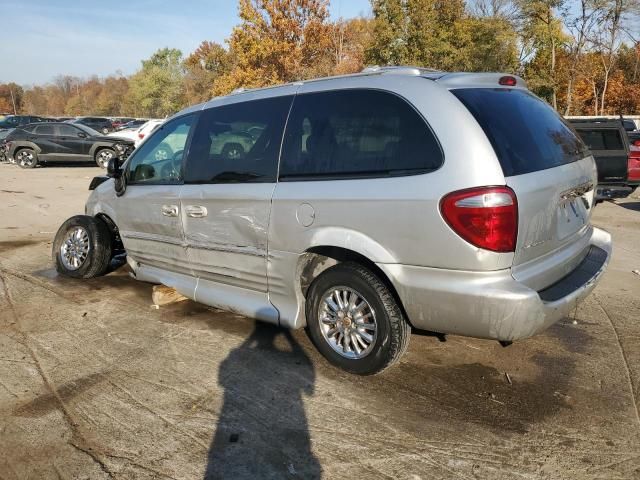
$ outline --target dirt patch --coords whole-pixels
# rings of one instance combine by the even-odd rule
[[[0,241],[0,253],[4,253],[25,247],[45,242],[42,240],[38,240],[32,239],[34,240],[14,240]],[[11,229],[16,227],[10,227]]]
[[[48,393],[40,396],[14,409],[13,415],[21,417],[41,417],[59,407],[57,397],[52,393]],[[93,373],[64,384],[56,388],[58,394],[61,400],[65,403],[82,394],[104,380],[104,375],[101,373]]]

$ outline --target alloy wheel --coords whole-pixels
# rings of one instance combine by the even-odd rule
[[[28,167],[32,166],[35,160],[34,154],[31,151],[23,150],[19,152],[17,156],[16,161],[19,165],[24,167]]]
[[[324,338],[334,351],[344,357],[351,359],[361,359],[368,355],[372,350],[376,342],[378,325],[377,326],[375,311],[366,299],[359,293],[350,287],[340,286],[331,289],[323,294],[318,314],[318,321]]]
[[[65,268],[72,271],[79,269],[85,262],[88,256],[90,247],[89,244],[89,236],[86,230],[80,226],[69,230],[60,248],[60,258]]]

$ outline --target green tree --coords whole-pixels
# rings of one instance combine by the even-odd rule
[[[371,64],[386,65],[402,65],[408,62],[409,55],[407,41],[407,29],[408,25],[406,0],[372,0],[372,8],[374,17],[373,24],[373,40],[365,55],[366,61]]]
[[[521,41],[530,54],[525,66],[525,75],[532,90],[542,97],[546,98],[554,108],[558,108],[559,71],[557,62],[559,53],[569,39],[563,28],[558,13],[564,9],[567,0],[520,0],[519,4],[521,12]]]
[[[464,70],[484,72],[516,72],[519,66],[518,57],[518,36],[512,24],[503,17],[496,16],[494,17],[470,17],[465,19],[460,23],[459,30],[460,39],[464,39],[464,43],[460,45],[460,50],[463,54],[461,62]]]
[[[133,105],[133,114],[140,116],[163,117],[174,113],[185,106],[185,101],[183,87],[183,80],[184,72],[182,64],[182,52],[177,49],[164,48],[157,51],[148,59],[142,61],[142,69],[130,78],[128,100]]]
[[[398,65],[407,64],[434,68],[442,70],[473,70],[477,71],[496,70],[514,70],[517,65],[517,36],[511,23],[503,16],[497,13],[490,17],[474,16],[470,15],[463,0],[372,0],[374,17],[373,24],[373,40],[366,53],[367,62],[384,65]]]

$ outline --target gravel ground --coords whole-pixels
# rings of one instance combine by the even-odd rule
[[[82,212],[89,179],[101,171],[92,167],[55,167],[26,170],[0,163],[0,479],[92,479],[291,478],[482,478],[625,479],[640,478],[640,426],[638,398],[640,381],[640,276],[631,271],[640,269],[640,199],[598,205],[593,222],[614,234],[614,258],[600,285],[572,316],[540,335],[504,349],[495,342],[450,336],[444,342],[433,336],[413,336],[408,352],[399,365],[376,377],[358,378],[332,368],[316,353],[303,331],[290,332],[186,301],[157,309],[151,308],[151,285],[133,281],[120,269],[103,278],[79,282],[57,276],[50,263],[51,238],[59,225],[70,215]]]

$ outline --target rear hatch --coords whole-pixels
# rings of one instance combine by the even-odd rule
[[[593,158],[584,144],[576,134],[550,106],[523,88],[461,88],[452,91],[478,121],[491,143],[500,162],[507,184],[516,194],[518,206],[518,235],[511,274],[519,281],[537,290],[545,288],[561,279],[574,269],[587,255],[591,233],[590,218],[597,175]]]
[[[626,133],[621,123],[616,120],[601,122],[571,122],[577,132],[594,156],[598,171],[598,184],[625,184],[628,179],[628,169],[629,147]]]

